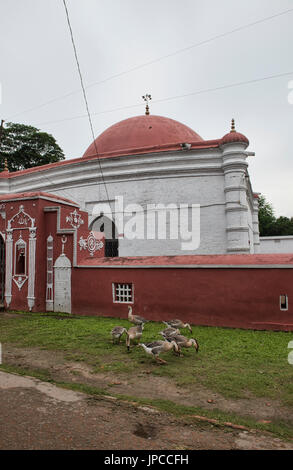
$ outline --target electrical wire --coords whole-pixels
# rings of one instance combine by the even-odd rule
[[[102,80],[94,82],[86,86],[85,89],[91,88],[105,83],[109,81],[120,77],[129,73],[131,73],[145,67],[158,63],[161,61],[172,57],[188,51],[207,44],[235,33],[257,25],[271,20],[276,18],[293,12],[293,8],[272,15],[241,26],[220,34],[211,37],[202,41],[196,43],[192,45],[179,49],[173,52],[136,66],[134,66],[126,70],[112,75]],[[38,105],[27,109],[15,114],[7,119],[10,120],[21,115],[41,108],[73,95],[80,93],[81,89],[77,89],[65,94],[47,101]]]
[[[202,89],[204,90],[198,90],[194,92],[169,97],[155,100],[152,100],[153,103],[157,103],[166,102],[179,99],[202,94],[237,87],[260,82],[277,78],[293,75],[293,71],[281,73],[260,78],[243,81],[225,85],[212,88]],[[141,107],[141,104],[135,104],[97,112],[90,114],[93,116],[120,111],[127,109],[131,109]],[[36,124],[40,126],[46,125],[65,122],[73,120],[82,119],[87,117],[87,113],[82,115],[79,115],[62,119],[52,121],[48,121]]]
[[[110,203],[110,200],[106,183],[104,177],[101,162],[98,154],[98,150],[94,132],[93,127],[89,106],[85,89],[82,74],[78,57],[74,38],[68,10],[66,3],[66,0],[62,0],[64,7],[70,34],[72,44],[74,52],[77,67],[80,80],[87,113],[87,115],[91,132],[94,145],[100,169],[101,175],[105,190],[108,202]]]
[[[91,84],[86,87],[84,84],[81,71],[71,25],[67,6],[65,0],[63,0],[65,10],[72,43],[81,84],[82,91],[86,107],[87,114],[72,117],[54,121],[47,121],[39,125],[58,123],[88,117],[90,127],[97,156],[98,156],[98,151],[94,133],[91,115],[97,115],[114,112],[122,110],[140,107],[141,104],[130,105],[98,112],[90,114],[88,102],[85,90],[91,87],[99,85],[111,80],[153,64],[157,63],[163,60],[203,45],[253,26],[273,19],[289,13],[293,12],[293,8],[284,11],[239,27],[184,48],[178,50],[148,62],[139,65],[117,74],[111,76],[105,79]],[[259,79],[255,79],[197,91],[185,94],[165,98],[152,101],[155,103],[165,102],[201,94],[225,89],[254,83],[281,77],[293,74],[293,71],[264,77]],[[43,103],[35,107],[25,110],[11,117],[11,118],[42,107],[80,92],[81,90],[79,89]],[[98,158],[102,178],[107,196],[108,202],[110,202],[109,196],[101,165],[100,158]],[[51,183],[54,182],[49,178],[43,175],[41,175]],[[67,193],[64,189],[62,192]]]

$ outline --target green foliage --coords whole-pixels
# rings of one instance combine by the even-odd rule
[[[259,199],[259,226],[260,236],[267,236],[269,232],[271,227],[275,222],[274,210],[271,204],[269,204],[266,200],[264,196],[260,196]]]
[[[275,222],[275,224],[272,231],[272,235],[286,236],[287,235],[293,235],[293,217],[290,219],[286,217],[282,216],[280,216]]]
[[[282,236],[293,235],[293,217],[289,218],[282,216],[275,218],[273,206],[267,202],[264,196],[260,196],[259,201],[259,224],[260,236]]]
[[[64,154],[62,150],[58,145],[55,139],[52,135],[42,132],[38,129],[32,126],[14,123],[7,123],[6,127],[3,130],[0,145],[0,171],[4,170],[4,159],[7,157],[8,167],[11,172],[28,168],[39,166],[64,160]]]

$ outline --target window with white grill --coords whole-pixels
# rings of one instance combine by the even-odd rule
[[[116,303],[133,303],[133,284],[131,283],[123,284],[125,283],[114,283],[112,284],[113,292],[113,302]]]

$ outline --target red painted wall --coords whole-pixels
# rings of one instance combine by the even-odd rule
[[[76,314],[115,316],[122,318],[127,318],[127,304],[113,303],[112,290],[112,282],[134,283],[134,312],[152,320],[160,321],[175,318],[179,318],[192,324],[262,329],[293,330],[293,309],[292,304],[293,294],[292,269],[263,268],[259,269],[247,268],[232,269],[228,268],[200,269],[193,268],[189,269],[167,267],[169,268],[114,268],[75,268],[72,272],[72,311]],[[280,311],[279,296],[286,293],[289,298],[289,311]]]
[[[134,287],[134,312],[142,315],[148,319],[160,321],[175,318],[179,318],[192,324],[260,329],[293,330],[293,255],[231,255],[117,258],[103,258],[104,250],[96,251],[92,257],[89,251],[79,246],[78,242],[81,236],[85,239],[88,235],[88,214],[78,210],[84,222],[76,231],[78,267],[72,267],[72,313],[80,315],[100,315],[127,318],[127,304],[113,303],[112,283],[132,283]],[[18,211],[19,205],[23,204],[27,213],[35,219],[36,233],[36,259],[35,304],[32,311],[46,311],[47,237],[51,234],[54,239],[54,263],[62,251],[62,236],[66,234],[67,240],[63,250],[73,264],[73,229],[69,217],[75,209],[74,204],[61,199],[51,200],[49,195],[31,193],[31,200],[28,195],[2,196],[7,218],[0,218],[0,231],[5,234],[8,220]],[[20,290],[12,280],[12,299],[9,309],[28,310],[27,294],[28,280]],[[289,311],[280,311],[280,297],[283,293],[289,297]],[[13,234],[14,243],[18,238],[20,230],[23,225],[15,226]],[[47,207],[60,207],[60,226],[58,226],[58,211],[48,212]],[[22,231],[22,237],[28,243],[28,229]]]

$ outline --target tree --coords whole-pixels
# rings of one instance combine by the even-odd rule
[[[293,235],[293,217],[290,219],[286,217],[282,216],[276,218],[274,214],[274,210],[272,205],[266,201],[265,196],[259,196],[259,226],[260,236],[282,236]]]
[[[259,228],[260,236],[267,236],[271,235],[270,231],[271,231],[276,219],[274,215],[274,210],[271,204],[269,204],[266,200],[264,196],[260,196],[258,200],[259,202]]]
[[[4,160],[7,158],[8,167],[11,172],[28,168],[39,166],[64,160],[65,156],[62,150],[58,145],[54,137],[46,132],[42,132],[38,129],[32,126],[14,123],[7,123],[6,127],[3,128],[0,145],[0,171],[4,170]]]
[[[274,227],[274,235],[284,236],[293,235],[293,218],[289,219],[289,218],[282,216],[280,216],[276,221]]]

